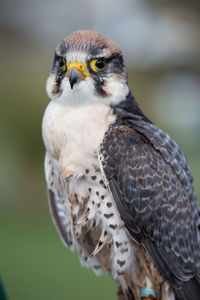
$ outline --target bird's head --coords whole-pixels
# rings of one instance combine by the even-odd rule
[[[127,78],[127,74],[122,54],[118,46],[110,40],[93,30],[72,32],[69,36],[63,39],[56,49],[52,70],[47,81],[47,92],[50,98],[56,101],[63,101],[77,104],[92,102],[99,102],[111,105],[117,104],[126,98],[128,93]]]

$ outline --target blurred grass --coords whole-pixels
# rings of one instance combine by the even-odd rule
[[[98,277],[90,270],[81,267],[76,253],[73,253],[65,248],[59,239],[57,233],[53,227],[50,219],[47,215],[39,216],[35,214],[31,216],[23,214],[0,216],[1,253],[0,258],[1,274],[5,287],[9,299],[18,300],[26,299],[31,300],[39,299],[37,300],[47,299],[51,300],[74,299],[116,299],[116,292],[117,288],[113,281],[106,275]]]

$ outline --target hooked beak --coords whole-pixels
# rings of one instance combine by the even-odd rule
[[[69,72],[69,80],[71,88],[72,90],[74,85],[74,84],[81,80],[83,77],[84,76],[82,72],[77,69],[76,67],[72,67]]]
[[[66,75],[69,79],[69,84],[70,82],[71,89],[73,89],[74,84],[80,81],[85,79],[86,77],[90,77],[90,75],[87,70],[86,64],[81,62],[73,61],[75,62],[70,62],[68,65],[68,71]]]

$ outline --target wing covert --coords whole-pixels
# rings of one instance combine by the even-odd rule
[[[170,155],[165,154],[165,159],[161,150],[159,152],[159,147],[155,148],[151,141],[143,134],[141,134],[131,126],[120,125],[110,127],[104,138],[101,148],[102,163],[104,172],[109,184],[115,202],[122,219],[130,235],[138,242],[143,244],[153,259],[161,273],[173,284],[178,284],[180,281],[189,280],[200,266],[199,228],[198,227],[199,217],[197,204],[193,189],[191,175],[187,177],[189,182],[185,182],[188,169],[183,158],[178,170],[170,163]]]

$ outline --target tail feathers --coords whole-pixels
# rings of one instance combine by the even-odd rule
[[[183,285],[179,288],[175,289],[176,299],[179,300],[200,300],[200,279],[198,278],[193,278],[186,282],[183,282]]]

